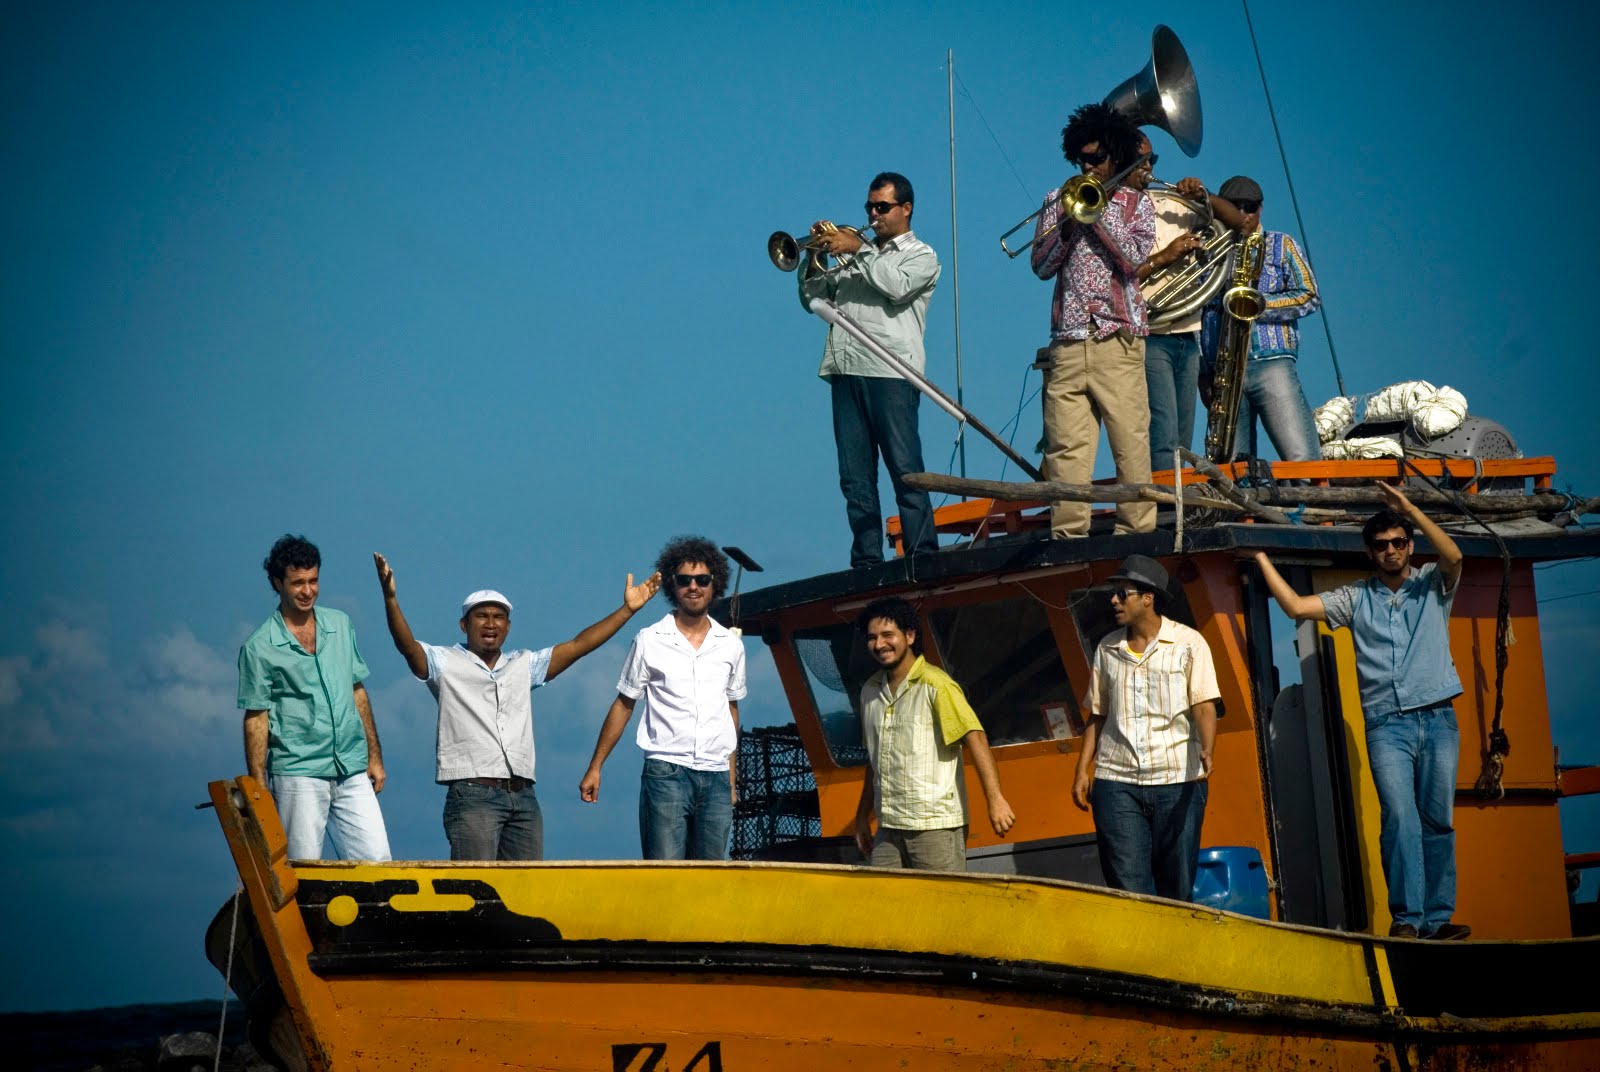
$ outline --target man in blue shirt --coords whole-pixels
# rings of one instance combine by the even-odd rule
[[[1254,557],[1273,596],[1293,620],[1323,620],[1332,628],[1352,628],[1370,765],[1381,805],[1380,847],[1392,919],[1390,937],[1460,940],[1470,935],[1470,927],[1449,921],[1454,909],[1456,875],[1452,818],[1461,740],[1451,701],[1463,691],[1449,649],[1448,620],[1462,570],[1463,555],[1453,540],[1396,487],[1379,485],[1389,505],[1367,521],[1362,534],[1378,573],[1366,580],[1316,595],[1298,595],[1261,552]],[[1413,529],[1420,529],[1438,555],[1437,562],[1416,568],[1411,564]]]
[[[288,839],[288,853],[291,859],[321,859],[325,832],[330,835],[340,858],[385,861],[391,859],[386,830],[376,797],[385,781],[381,750],[363,680],[370,674],[357,648],[353,627],[343,611],[317,607],[321,553],[305,537],[286,535],[276,542],[263,565],[279,600],[278,609],[244,642],[239,655],[238,707],[244,710],[244,739],[248,774],[269,785]]]

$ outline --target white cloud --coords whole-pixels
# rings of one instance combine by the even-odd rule
[[[153,670],[159,678],[172,679],[195,684],[233,684],[236,672],[235,664],[197,639],[188,627],[183,626],[168,634],[159,637],[153,646]]]
[[[85,607],[73,622],[54,614],[35,630],[29,650],[0,656],[0,707],[6,708],[6,718],[0,721],[0,746],[14,762],[25,756],[69,750],[134,755],[147,746],[188,751],[208,745],[216,732],[235,721],[235,667],[228,656],[197,638],[189,626],[177,625],[112,661],[106,655],[113,630],[98,607]]]
[[[36,630],[35,641],[44,660],[44,673],[70,669],[75,670],[96,669],[105,665],[106,661],[97,633],[87,626],[75,626],[59,619],[51,619]]]
[[[25,656],[0,656],[0,709],[15,706],[22,695],[22,678],[30,668],[30,660]]]

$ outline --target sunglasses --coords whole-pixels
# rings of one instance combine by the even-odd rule
[[[899,202],[877,201],[866,202],[865,207],[866,212],[870,215],[881,215],[889,213],[892,209],[900,204]]]
[[[1257,201],[1238,201],[1234,203],[1238,210],[1246,214],[1258,212],[1261,208],[1263,202]]]
[[[1100,164],[1109,158],[1109,152],[1104,150],[1086,151],[1080,152],[1077,157],[1078,163],[1082,166],[1095,166]]]
[[[712,577],[709,573],[705,574],[687,574],[679,573],[674,575],[674,581],[678,587],[685,588],[696,586],[707,588],[712,587]]]
[[[1126,602],[1131,600],[1142,594],[1141,590],[1135,587],[1120,588],[1113,589],[1110,594],[1111,601],[1121,601]]]
[[[1148,158],[1143,166],[1153,171],[1157,165],[1159,160],[1159,154],[1151,152],[1148,156]]]
[[[1399,550],[1410,544],[1411,538],[1407,536],[1402,536],[1388,539],[1378,539],[1369,541],[1368,545],[1374,552],[1380,552],[1389,549]]]

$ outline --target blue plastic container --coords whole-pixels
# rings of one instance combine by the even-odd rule
[[[1195,903],[1263,919],[1270,918],[1268,889],[1263,863],[1255,848],[1236,846],[1201,849],[1192,898]]]

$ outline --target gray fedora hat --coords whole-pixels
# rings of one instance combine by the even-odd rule
[[[1116,574],[1109,578],[1109,582],[1131,582],[1164,593],[1168,590],[1169,576],[1163,565],[1148,556],[1135,554],[1126,558]]]

